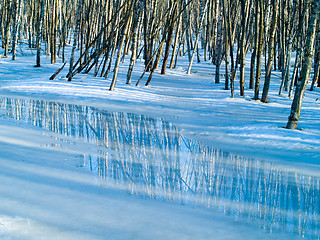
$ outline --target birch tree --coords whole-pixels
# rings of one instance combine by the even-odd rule
[[[261,75],[261,62],[263,46],[264,25],[264,7],[263,0],[258,0],[256,3],[256,8],[258,8],[259,16],[259,35],[258,46],[256,55],[257,59],[256,75],[255,79],[254,98],[256,100],[260,99],[259,98],[260,79]]]
[[[272,64],[274,57],[274,47],[275,49],[274,42],[275,36],[277,23],[278,15],[278,0],[272,0],[273,11],[272,15],[272,19],[271,24],[269,41],[268,48],[269,53],[267,66],[265,75],[265,79],[262,96],[261,101],[266,103],[268,95],[271,77]]]
[[[315,85],[317,82],[317,86],[320,87],[320,67],[320,24],[318,19],[317,26],[316,40],[315,47],[314,65],[314,73],[311,86],[310,89],[310,91],[313,91]]]
[[[311,9],[310,19],[308,25],[308,29],[306,37],[306,41],[302,65],[301,75],[301,79],[295,90],[295,95],[292,104],[290,114],[286,128],[291,129],[296,129],[300,116],[301,109],[305,90],[309,80],[312,64],[314,49],[315,34],[316,30],[317,22],[319,18],[320,10],[320,2],[317,0],[312,0]]]
[[[43,28],[42,25],[44,14],[44,0],[38,0],[38,2],[37,7],[38,5],[37,13],[37,17],[36,34],[36,46],[37,50],[36,57],[36,63],[35,67],[40,67],[41,65],[41,47],[42,29]]]
[[[191,56],[191,57],[188,68],[187,73],[188,74],[192,73],[191,72],[191,69],[194,57],[197,49],[198,49],[199,39],[201,31],[200,31],[202,27],[204,20],[205,13],[208,3],[209,0],[205,0],[205,2],[204,7],[202,0],[200,0],[200,18],[199,23],[198,30],[196,34],[196,37],[193,52]]]
[[[85,0],[79,0],[78,3],[77,11],[76,16],[75,29],[74,33],[72,50],[70,59],[69,68],[69,72],[67,76],[69,82],[72,79],[73,75],[72,71],[74,66],[73,67],[75,51],[77,46],[77,42],[80,29],[80,23],[82,8],[84,1]]]

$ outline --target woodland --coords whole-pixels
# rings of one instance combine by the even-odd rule
[[[72,240],[137,239],[141,240],[186,239],[242,239],[246,240],[281,239],[320,239],[320,7],[320,0],[0,0],[0,196],[0,239],[21,240]]]
[[[62,66],[50,79],[54,79],[65,66],[70,67],[66,77],[69,82],[77,73],[90,74],[103,78],[112,78],[109,90],[114,90],[117,82],[119,67],[127,56],[130,60],[125,83],[138,85],[146,74],[148,76],[145,85],[149,85],[156,70],[160,68],[161,74],[166,74],[166,68],[175,68],[180,56],[188,56],[189,62],[186,73],[191,75],[193,62],[211,62],[215,67],[214,83],[224,82],[224,89],[230,91],[231,98],[235,97],[235,84],[239,85],[240,96],[245,96],[245,83],[249,86],[248,91],[254,92],[254,100],[267,103],[272,70],[281,71],[281,83],[279,87],[279,95],[285,95],[293,99],[290,116],[286,128],[295,129],[298,123],[304,94],[306,90],[312,91],[320,86],[319,76],[320,72],[320,0],[193,0],[79,0],[1,0],[0,7],[1,38],[4,57],[11,57],[14,61],[20,44],[27,44],[29,48],[36,50],[35,67],[41,67],[41,54],[44,53],[51,57],[51,63],[62,62]],[[143,59],[145,68],[139,79],[131,79],[137,59]],[[250,59],[250,77],[245,76],[245,68],[248,52],[252,52]],[[72,46],[71,55],[66,55],[65,49],[67,45]],[[225,65],[225,72],[219,71],[223,61]]]

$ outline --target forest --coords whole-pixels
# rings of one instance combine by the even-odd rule
[[[190,61],[185,74],[191,74],[193,62],[211,62],[215,67],[214,83],[224,82],[224,89],[230,91],[231,98],[235,97],[235,85],[239,86],[240,96],[245,96],[245,83],[249,86],[249,90],[253,92],[255,99],[267,104],[272,71],[276,70],[281,71],[281,83],[279,87],[279,95],[286,95],[293,99],[290,116],[286,128],[295,129],[298,123],[304,94],[307,88],[311,91],[320,86],[320,23],[318,23],[320,12],[320,2],[316,0],[180,0],[71,0],[0,0],[0,15],[2,46],[4,50],[4,57],[11,57],[14,61],[20,44],[28,44],[29,49],[36,49],[35,67],[41,67],[41,53],[51,57],[51,63],[62,62],[62,67],[51,76],[53,80],[68,62],[69,69],[66,77],[70,82],[77,73],[91,74],[104,78],[112,78],[109,90],[115,90],[120,65],[127,56],[130,60],[125,83],[138,85],[147,73],[148,77],[145,86],[149,85],[156,70],[160,68],[161,74],[166,74],[166,68],[175,68],[180,56],[187,56]],[[143,59],[145,68],[139,79],[131,79],[137,59]],[[245,63],[249,51],[251,53],[249,78],[245,76]],[[65,47],[72,46],[71,56],[65,54]],[[225,63],[225,72],[220,72],[220,66]]]
[[[94,240],[117,239],[160,240],[166,239],[185,240],[235,239],[240,240],[301,239],[320,240],[320,0],[0,0],[0,209],[0,239],[21,240]]]

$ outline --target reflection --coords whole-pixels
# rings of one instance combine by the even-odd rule
[[[133,194],[153,199],[177,201],[186,204],[204,205],[217,208],[227,215],[232,215],[235,219],[255,221],[264,229],[269,232],[280,231],[286,231],[294,235],[312,239],[319,239],[319,178],[278,169],[272,164],[260,161],[249,159],[224,152],[210,147],[202,146],[199,142],[188,139],[182,136],[180,130],[172,124],[162,120],[129,113],[113,113],[85,106],[80,106],[35,100],[0,98],[1,109],[6,109],[5,116],[9,118],[31,124],[53,132],[73,137],[94,145],[103,147],[104,151],[99,150],[96,155],[83,155],[83,166],[94,172],[98,177],[101,185],[125,190]]]

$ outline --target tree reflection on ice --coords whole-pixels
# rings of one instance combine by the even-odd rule
[[[198,142],[183,137],[180,130],[172,124],[160,119],[156,119],[134,114],[109,112],[86,106],[81,106],[36,100],[0,98],[1,108],[6,110],[4,115],[9,118],[28,123],[53,132],[80,139],[90,144],[102,147],[106,150],[96,154],[83,154],[83,165],[95,173],[98,177],[101,185],[125,190],[133,194],[164,201],[176,201],[185,204],[193,204],[217,208],[239,220],[248,220],[256,222],[264,229],[269,232],[278,231],[285,231],[303,237],[314,239],[319,239],[319,202],[320,198],[319,183],[320,178],[278,169],[274,164],[233,155],[211,147],[203,146]]]

